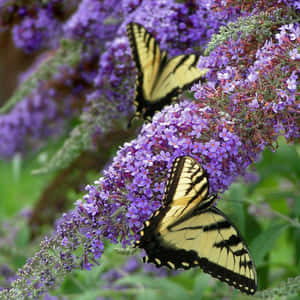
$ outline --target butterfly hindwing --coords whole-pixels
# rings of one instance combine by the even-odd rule
[[[171,168],[168,181],[165,190],[165,195],[163,206],[155,212],[149,220],[145,222],[143,229],[140,233],[141,237],[136,245],[147,252],[147,262],[151,262],[158,266],[167,266],[173,269],[183,268],[187,269],[198,266],[211,275],[248,294],[254,294],[257,286],[257,281],[255,267],[247,246],[238,230],[226,215],[213,205],[215,195],[208,195],[208,183],[207,174],[198,162],[191,157],[186,156],[175,159]]]
[[[129,23],[127,26],[127,32],[131,48],[134,61],[138,72],[136,82],[136,93],[134,103],[136,105],[137,115],[142,115],[144,119],[152,117],[156,110],[160,110],[166,105],[171,103],[172,100],[178,96],[181,92],[203,77],[208,69],[199,69],[197,66],[198,56],[194,54],[184,55],[180,55],[168,60],[168,55],[166,51],[161,51],[159,45],[151,34],[141,25],[137,23]]]

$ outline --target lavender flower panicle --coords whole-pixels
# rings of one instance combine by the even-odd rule
[[[113,39],[118,28],[122,20],[122,8],[119,4],[120,1],[114,0],[107,1],[107,0],[98,1],[94,0],[82,0],[76,12],[68,21],[64,26],[64,34],[68,37],[74,39],[78,39],[85,42],[85,44],[95,47],[103,47],[106,41],[109,41]]]
[[[22,101],[17,103],[11,111],[5,115],[0,115],[0,135],[2,142],[0,146],[0,157],[3,159],[9,159],[16,153],[24,153],[31,149],[36,149],[40,147],[45,140],[51,136],[58,136],[63,132],[63,128],[62,124],[65,124],[67,119],[79,113],[74,108],[76,102],[78,108],[83,105],[81,104],[83,96],[92,84],[95,76],[94,72],[89,69],[94,63],[94,57],[90,56],[83,56],[79,65],[75,68],[64,66],[59,67],[59,74],[54,75],[50,80],[39,82],[38,87],[28,96]],[[64,99],[64,101],[59,100]]]
[[[60,27],[56,19],[53,18],[51,14],[49,15],[48,11],[44,9],[37,11],[37,15],[33,18],[29,17],[25,18],[18,24],[14,26],[13,31],[13,39],[15,43],[16,47],[24,49],[25,53],[30,53],[43,48],[56,48],[58,45],[58,38],[60,35]]]

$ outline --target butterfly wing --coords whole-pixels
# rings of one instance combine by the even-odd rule
[[[175,158],[170,171],[164,193],[163,204],[171,207],[169,215],[173,215],[177,219],[192,211],[199,206],[203,209],[211,205],[212,199],[207,197],[208,196],[209,186],[207,174],[198,161],[189,156],[183,156]]]
[[[198,69],[197,64],[199,57],[193,53],[188,55],[180,55],[170,59],[161,71],[154,87],[151,95],[153,99],[163,99],[166,97],[171,98],[175,98],[184,90],[190,87],[194,83],[200,80],[206,73],[208,69]]]
[[[146,109],[148,104],[151,102],[155,102],[151,95],[157,78],[162,66],[166,64],[167,58],[167,52],[165,51],[161,52],[160,48],[158,44],[154,38],[142,25],[135,23],[129,23],[127,26],[127,35],[128,35],[134,61],[138,72],[136,80],[136,90],[135,101],[134,103],[137,107],[137,112],[142,113],[144,109]]]
[[[207,69],[199,69],[196,65],[199,57],[194,54],[188,55],[180,55],[168,60],[168,56],[166,51],[161,51],[159,45],[154,38],[142,25],[135,23],[129,23],[127,26],[127,31],[133,56],[138,73],[136,80],[136,93],[134,103],[137,107],[137,115],[142,114],[144,118],[152,117],[155,111],[160,110],[169,103],[181,93],[183,89],[187,88],[202,77],[207,71]]]
[[[197,209],[191,214],[172,222],[167,221],[168,215],[169,207],[163,207],[155,213],[150,220],[146,222],[144,228],[141,232],[141,238],[137,246],[146,250],[147,256],[145,261],[154,263],[158,267],[163,266],[167,266],[172,269],[182,268],[186,269],[199,266],[207,273],[248,294],[254,294],[257,287],[257,278],[254,264],[248,249],[239,232],[226,215],[213,206],[205,210]],[[164,226],[166,222],[169,226]]]
[[[212,205],[216,196],[208,194],[209,184],[206,172],[196,160],[188,156],[175,158],[171,168],[166,186],[162,207],[155,212],[149,220],[144,223],[144,227],[140,234],[141,238],[135,245],[146,250],[147,256],[147,262],[151,262],[159,266],[165,265],[173,269],[182,268],[187,269],[198,266],[211,275],[248,294],[254,294],[257,286],[257,281],[255,267],[249,251],[238,230],[225,214]]]

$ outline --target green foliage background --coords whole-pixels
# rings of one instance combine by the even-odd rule
[[[105,253],[101,260],[101,265],[89,271],[78,271],[68,276],[60,289],[54,293],[60,299],[124,299],[226,299],[230,294],[230,299],[299,299],[300,289],[300,253],[300,145],[287,145],[282,139],[276,152],[265,150],[261,160],[255,165],[259,180],[254,183],[237,182],[221,198],[218,205],[233,221],[239,229],[250,247],[258,271],[259,291],[255,296],[251,297],[242,294],[197,269],[181,272],[174,276],[163,277],[151,276],[144,273],[142,268],[131,274],[124,272],[122,268],[128,257],[115,249],[117,245],[106,245]],[[35,176],[30,172],[37,167],[38,162],[48,150],[44,149],[41,154],[23,161],[17,156],[10,162],[0,162],[0,216],[1,220],[0,243],[0,264],[7,264],[14,270],[22,266],[38,247],[37,239],[31,243],[25,219],[19,218],[20,210],[33,207],[43,189],[51,179],[52,175]],[[114,285],[124,287],[116,289],[112,288],[104,289],[105,282],[101,279],[101,275],[113,268],[124,273],[122,278],[116,281]],[[12,235],[8,245],[3,237]],[[72,194],[72,202],[82,195]],[[286,285],[287,280],[291,277],[295,278]],[[91,174],[94,179],[99,175]]]

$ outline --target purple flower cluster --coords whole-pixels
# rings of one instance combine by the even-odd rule
[[[107,50],[102,55],[99,62],[98,73],[94,80],[94,84],[97,89],[96,94],[99,96],[95,97],[95,92],[92,97],[88,97],[89,102],[108,102],[113,110],[126,116],[132,113],[133,86],[134,86],[133,75],[135,72],[134,65],[132,59],[127,38],[115,38],[109,45]]]
[[[167,173],[173,159],[179,155],[190,155],[200,160],[210,174],[211,192],[217,192],[225,189],[237,176],[245,173],[245,169],[256,155],[254,144],[251,160],[249,154],[243,151],[243,140],[231,131],[233,120],[221,113],[216,115],[216,111],[208,107],[199,109],[196,104],[189,102],[183,102],[166,108],[155,116],[152,123],[144,126],[138,138],[120,149],[112,164],[104,173],[104,177],[99,179],[94,185],[87,186],[88,194],[84,197],[84,201],[78,201],[76,210],[67,214],[58,222],[56,236],[43,242],[42,248],[26,265],[18,274],[18,278],[24,278],[25,282],[21,280],[15,283],[18,287],[21,282],[26,293],[35,287],[35,292],[44,291],[48,288],[55,285],[57,279],[53,272],[57,273],[68,272],[77,267],[88,269],[97,263],[104,250],[103,237],[114,243],[121,241],[124,246],[129,244],[137,238],[137,233],[145,220],[160,206]],[[59,250],[59,258],[51,256],[48,250],[54,247]],[[38,286],[30,282],[29,275],[38,278],[42,278]],[[8,292],[12,295],[16,292],[15,287]]]
[[[268,54],[269,41],[255,54],[247,72],[239,69],[239,58],[236,59],[236,66],[221,67],[216,73],[217,83],[194,87],[196,103],[186,101],[166,108],[154,116],[152,123],[145,125],[136,140],[126,144],[120,149],[113,162],[104,172],[104,176],[92,185],[87,186],[88,193],[84,198],[85,202],[79,201],[76,216],[81,216],[81,223],[84,224],[86,249],[93,249],[92,243],[104,237],[115,243],[120,240],[124,246],[134,240],[143,223],[160,205],[168,170],[176,157],[183,155],[191,155],[200,161],[210,176],[210,193],[223,192],[239,176],[244,176],[249,165],[256,160],[265,146],[271,146],[284,131],[291,141],[299,136],[299,126],[296,122],[296,112],[299,108],[299,104],[296,100],[296,90],[297,82],[295,54],[290,55],[290,51],[295,49],[299,43],[298,25],[280,27],[280,32],[286,28],[286,35],[281,34],[286,43],[275,44],[267,60],[263,57]],[[269,108],[278,105],[278,97],[264,97],[274,90],[278,95],[277,86],[268,84],[273,75],[289,94],[283,110]],[[91,250],[87,250],[84,256],[86,261],[96,261],[103,250],[100,246],[95,255]],[[235,43],[231,40],[227,45],[231,46]],[[284,63],[284,69],[276,69]],[[277,46],[281,52],[276,52]],[[67,229],[63,235],[68,234]],[[237,44],[242,44],[241,39]]]
[[[67,17],[77,4],[78,0],[67,1],[63,0],[37,1],[19,1],[9,0],[7,1],[3,1],[0,5],[0,25],[4,28],[12,27],[13,38],[16,46],[23,49],[25,52],[30,53],[45,48],[56,48],[63,33],[62,28],[63,20]]]
[[[147,28],[152,28],[152,32],[160,43],[163,49],[168,49],[171,55],[175,55],[181,53],[186,53],[195,52],[194,48],[205,44],[212,34],[216,32],[219,27],[229,20],[233,20],[238,14],[230,14],[225,18],[224,13],[209,14],[207,6],[203,4],[195,5],[192,0],[181,4],[171,1],[145,1],[141,3],[137,1],[132,4],[130,9],[131,13],[119,29],[117,36],[111,43],[106,43],[106,50],[101,56],[99,62],[99,71],[95,80],[95,84],[97,91],[88,97],[89,101],[98,102],[103,102],[105,98],[116,107],[119,112],[126,116],[132,113],[133,81],[133,75],[135,72],[134,64],[130,55],[130,50],[128,40],[124,37],[125,33],[125,25],[131,21],[137,22],[142,24]],[[199,22],[202,19],[206,21]]]
[[[110,121],[105,117],[109,116],[113,119],[118,117],[117,113],[127,116],[132,113],[133,81],[134,68],[129,46],[125,33],[125,24],[130,20],[139,21],[149,28],[156,26],[157,37],[162,43],[163,48],[169,47],[173,55],[184,51],[191,52],[192,48],[204,43],[224,20],[216,21],[216,17],[211,17],[213,31],[210,31],[210,35],[203,36],[203,32],[206,32],[206,24],[210,22],[196,22],[197,18],[209,15],[206,7],[193,5],[191,1],[181,5],[172,1],[146,1],[141,3],[137,2],[132,7],[132,12],[122,26],[116,36],[111,42],[107,42],[115,32],[121,20],[120,7],[113,2],[89,0],[84,0],[80,5],[74,15],[69,19],[64,28],[66,35],[83,40],[92,48],[89,52],[98,54],[85,54],[85,59],[89,56],[95,61],[100,57],[99,63],[88,69],[74,68],[72,76],[80,78],[85,74],[91,78],[98,72],[94,82],[95,89],[90,95],[82,87],[79,80],[74,81],[64,77],[66,73],[57,74],[57,78],[69,85],[72,89],[82,90],[83,96],[87,98],[87,106],[92,105],[96,108],[97,116],[102,115],[106,123]],[[11,153],[7,150],[6,157],[13,155],[15,151],[20,151],[20,147],[24,148],[25,143],[12,135],[11,141],[15,141],[14,145],[9,143]],[[106,50],[99,57],[99,47],[101,43],[106,45]],[[23,22],[30,24],[30,17],[24,12]],[[30,35],[34,40],[39,34],[44,35],[43,30],[37,30],[37,34]],[[41,14],[48,16],[49,9],[39,10]],[[9,116],[17,121],[20,115],[14,116],[15,109]],[[38,95],[41,90],[35,90],[32,94],[42,98],[42,94]],[[51,34],[51,27],[48,26],[44,34]],[[54,88],[51,83],[44,83],[44,87]],[[44,110],[45,119],[47,119],[48,110]],[[183,42],[183,36],[191,36]],[[105,113],[109,106],[111,114]],[[40,20],[45,22],[43,26],[47,23],[45,17]],[[28,45],[34,45],[28,38]],[[190,26],[184,27],[184,22]],[[36,25],[38,18],[34,18]],[[198,31],[202,33],[196,37]],[[55,90],[61,86],[54,86]],[[50,93],[57,93],[52,89]],[[30,119],[30,113],[26,116]],[[187,17],[185,21],[182,16]],[[25,30],[20,32],[25,34]],[[71,87],[72,82],[75,87]],[[17,143],[22,142],[22,146]]]
[[[210,193],[223,192],[238,176],[245,175],[247,167],[256,159],[263,149],[263,144],[256,144],[256,136],[247,135],[247,127],[241,131],[236,128],[243,128],[241,121],[220,110],[208,107],[199,108],[199,104],[185,101],[180,104],[168,107],[155,115],[151,124],[144,125],[137,139],[124,145],[118,152],[111,165],[104,172],[104,176],[92,185],[86,187],[88,194],[84,197],[84,201],[77,201],[77,210],[64,217],[57,230],[62,249],[61,258],[70,257],[63,252],[84,245],[84,253],[81,259],[81,266],[90,269],[92,265],[96,264],[104,249],[102,241],[104,237],[114,243],[120,240],[124,247],[137,238],[137,234],[145,220],[160,206],[168,171],[174,159],[181,155],[190,155],[199,160],[207,171],[210,178]],[[80,239],[74,233],[74,223],[80,232]],[[243,122],[247,124],[246,118]]]
[[[0,149],[0,157],[4,159],[10,158],[16,153],[23,153],[28,151],[28,149],[36,149],[43,145],[42,141],[47,139],[51,136],[58,136],[64,132],[63,129],[67,119],[75,115],[79,109],[84,105],[84,95],[92,85],[95,75],[91,67],[95,62],[93,57],[88,56],[84,56],[79,65],[75,68],[64,66],[59,67],[60,72],[55,75],[48,81],[44,82],[40,82],[38,88],[32,91],[32,93],[16,105],[8,114],[0,115],[0,136],[1,140]]]
[[[122,3],[122,7],[125,15],[127,15],[131,13],[141,4],[142,0],[123,0]]]
[[[282,8],[291,7],[296,9],[300,9],[300,1],[298,0],[271,0],[267,1],[261,0],[250,0],[246,2],[245,1],[233,0],[229,0],[225,1],[221,0],[208,0],[207,3],[209,3],[210,7],[218,11],[223,11],[225,10],[235,8],[233,9],[238,9],[245,12],[250,12],[251,14],[263,11],[270,10],[268,11],[274,10],[278,8]]]
[[[13,31],[13,39],[17,48],[22,48],[25,52],[29,53],[33,52],[42,48],[56,48],[58,45],[60,34],[61,26],[60,28],[59,23],[46,9],[42,9],[37,11],[37,15],[33,17],[29,16],[25,18],[18,24],[14,26]]]
[[[132,113],[133,77],[135,70],[130,54],[129,44],[125,35],[125,25],[131,21],[139,22],[151,30],[163,49],[168,49],[171,55],[193,52],[200,46],[204,47],[213,33],[217,32],[219,27],[248,12],[241,12],[241,7],[236,6],[224,8],[214,1],[204,1],[200,3],[193,1],[187,1],[183,3],[178,3],[172,0],[168,1],[124,1],[121,6],[112,1],[83,0],[77,10],[64,26],[64,35],[84,41],[90,47],[89,52],[85,57],[90,56],[95,61],[99,60],[99,64],[95,63],[87,72],[73,75],[79,77],[84,73],[91,77],[95,77],[94,88],[90,94],[76,80],[76,85],[71,89],[81,89],[83,95],[87,100],[87,106],[93,105],[96,109],[97,116],[102,115],[106,122],[110,120],[105,116],[115,118],[119,112],[126,117]],[[19,40],[21,44],[24,40],[24,47],[29,49],[38,48],[41,43],[36,41],[44,39],[51,43],[56,26],[62,35],[60,25],[51,27],[47,20],[49,18],[55,23],[59,19],[52,17],[58,15],[55,8],[59,3],[60,7],[65,2],[56,0],[57,1],[49,1],[48,6],[40,9],[34,8],[35,13],[29,14],[29,8],[23,8],[21,23],[14,26],[14,32],[20,32]],[[221,64],[226,67],[240,63],[248,66],[255,54],[254,48],[252,54],[244,55],[245,47],[253,43],[250,36],[247,44],[239,44],[233,40],[228,41],[232,44],[221,46],[218,53],[210,56],[204,65],[212,69],[208,76],[212,86],[213,75],[217,81],[217,75],[213,68]],[[17,144],[23,140],[16,138],[14,146],[10,147],[11,151],[10,156],[22,146]],[[111,114],[106,114],[105,107],[109,107]],[[233,85],[227,85],[228,92],[233,89]],[[118,30],[117,30],[124,17],[127,17]],[[28,26],[28,31],[20,27]],[[38,30],[29,29],[32,27],[39,28]],[[101,46],[104,52],[99,54]],[[73,72],[80,70],[80,68],[75,68]],[[46,37],[51,34],[51,38]],[[36,94],[38,90],[32,92]],[[124,16],[122,16],[122,7]],[[9,115],[13,118],[13,114]]]
[[[190,155],[196,157],[204,166],[210,175],[210,182],[211,192],[219,192],[225,190],[238,175],[244,174],[246,168],[256,156],[255,151],[250,158],[243,150],[243,145],[241,140],[235,133],[231,132],[231,120],[227,120],[225,116],[218,116],[217,112],[207,107],[199,110],[195,104],[187,102],[170,107],[164,111],[155,115],[152,123],[144,126],[138,138],[120,149],[112,164],[104,173],[105,177],[100,179],[95,185],[86,187],[89,193],[85,198],[85,203],[79,203],[79,207],[88,217],[89,223],[93,220],[102,224],[101,229],[103,236],[109,238],[112,242],[116,242],[120,236],[124,246],[133,239],[143,223],[160,205],[167,173],[173,160],[179,155]],[[127,210],[123,213],[118,213],[119,207]],[[114,224],[119,224],[116,231]]]
[[[106,41],[112,40],[122,20],[122,7],[118,0],[82,0],[76,12],[68,21],[64,27],[65,35],[74,39],[78,39],[89,45],[100,47],[104,47]]]
[[[279,33],[275,34],[276,41],[266,41],[260,49],[259,44],[254,48],[255,42],[250,48],[251,38],[240,38],[235,41],[231,39],[213,51],[209,57],[202,58],[199,64],[201,68],[210,66],[211,70],[207,75],[209,82],[203,86],[194,86],[195,96],[201,103],[215,105],[218,98],[219,107],[224,105],[224,101],[233,103],[230,113],[238,118],[246,118],[250,121],[247,126],[251,127],[252,134],[257,134],[257,142],[270,145],[283,132],[289,141],[299,137],[299,125],[297,121],[297,113],[300,107],[297,99],[299,76],[299,64],[300,56],[297,49],[300,42],[300,26],[295,23],[279,27]],[[262,135],[261,129],[268,127],[265,131],[269,134],[269,139]],[[258,108],[264,116],[257,118]],[[247,106],[249,111],[244,111]],[[252,128],[255,123],[256,129]]]
[[[53,99],[55,96],[55,90],[51,89],[44,89],[41,85],[39,88],[39,93],[33,95],[25,99],[21,102],[17,104],[9,114],[0,116],[0,137],[1,141],[0,148],[0,156],[3,158],[7,158],[17,152],[23,152],[29,145],[33,146],[38,139],[48,137],[53,134],[54,127],[48,126],[52,123],[56,123],[58,126],[64,121],[63,115],[58,113],[58,105]],[[70,102],[66,100],[64,103],[64,109],[70,110],[69,109]],[[30,139],[26,138],[30,135]],[[57,132],[57,127],[55,131]]]
[[[132,14],[127,17],[128,22],[133,21],[141,24],[150,29],[160,43],[161,47],[168,50],[171,56],[186,53],[195,52],[195,48],[199,49],[200,46],[204,47],[209,40],[212,34],[216,33],[221,25],[225,25],[228,21],[232,21],[241,15],[240,10],[230,9],[219,12],[211,10],[211,1],[202,1],[196,2],[191,0],[180,3],[173,1],[144,1]]]

